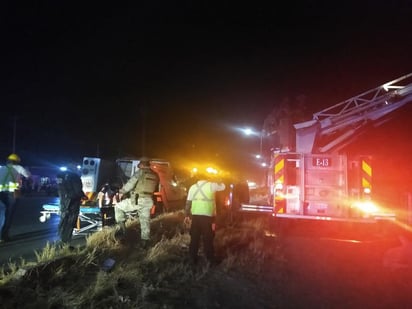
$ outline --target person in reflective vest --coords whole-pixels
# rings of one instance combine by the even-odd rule
[[[144,157],[140,159],[138,167],[140,167],[136,172],[119,191],[121,197],[127,193],[131,196],[122,200],[115,205],[115,219],[118,225],[118,229],[116,233],[116,237],[123,238],[126,234],[126,228],[125,223],[128,213],[137,211],[140,223],[141,235],[141,247],[145,249],[148,247],[150,236],[150,211],[153,205],[153,195],[156,190],[158,190],[160,181],[158,174],[151,169],[150,164],[150,159]]]
[[[225,190],[225,184],[220,182],[214,182],[210,180],[208,176],[203,175],[199,175],[198,181],[190,187],[187,196],[185,210],[185,224],[190,224],[190,234],[191,238],[189,246],[189,254],[192,263],[196,264],[198,260],[198,253],[201,239],[202,237],[205,256],[209,263],[214,264],[214,247],[213,243],[214,235],[214,231],[213,227],[216,214],[216,205],[215,194],[216,192]]]
[[[0,167],[0,220],[1,238],[0,242],[5,242],[10,240],[9,232],[12,222],[15,210],[15,208],[18,198],[23,177],[29,178],[31,176],[30,172],[20,165],[20,157],[16,154],[13,153],[8,156],[6,165]]]

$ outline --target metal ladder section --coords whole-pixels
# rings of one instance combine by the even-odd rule
[[[312,141],[308,143],[313,147],[319,139],[332,136],[326,145],[318,145],[316,152],[323,153],[327,152],[338,147],[341,148],[349,143],[345,142],[352,137],[363,127],[367,124],[373,122],[375,126],[382,124],[385,120],[381,118],[412,101],[412,72],[401,77],[349,99],[313,114],[313,121],[295,125],[298,131],[300,126],[304,130],[308,130],[309,126],[317,129],[313,131]]]

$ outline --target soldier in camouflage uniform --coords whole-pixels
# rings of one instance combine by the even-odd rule
[[[150,167],[150,160],[147,158],[141,158],[138,167],[140,168],[119,191],[120,195],[130,194],[130,197],[121,201],[115,205],[115,218],[119,228],[117,235],[125,236],[126,230],[125,224],[127,213],[137,211],[140,223],[141,233],[141,241],[142,247],[146,248],[150,237],[150,211],[153,205],[153,193],[158,189],[159,183],[159,176]]]

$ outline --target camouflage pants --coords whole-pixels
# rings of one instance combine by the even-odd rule
[[[141,239],[146,240],[150,240],[150,211],[153,205],[153,201],[152,197],[146,197],[142,196],[144,197],[140,197],[139,196],[137,206],[130,198],[123,200],[115,205],[115,216],[116,222],[125,222],[128,213],[136,211],[138,215],[140,224],[141,232]]]

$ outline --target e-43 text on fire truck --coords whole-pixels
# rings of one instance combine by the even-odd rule
[[[345,101],[329,107],[314,114],[311,120],[293,124],[293,131],[292,138],[285,137],[286,142],[281,149],[271,150],[267,181],[268,195],[268,201],[263,205],[241,204],[241,211],[255,211],[268,212],[278,218],[315,219],[320,220],[357,221],[396,220],[396,214],[392,211],[374,203],[373,170],[373,158],[367,154],[351,153],[347,151],[349,145],[361,135],[366,130],[371,130],[386,121],[392,113],[412,101],[412,73],[377,87]]]

